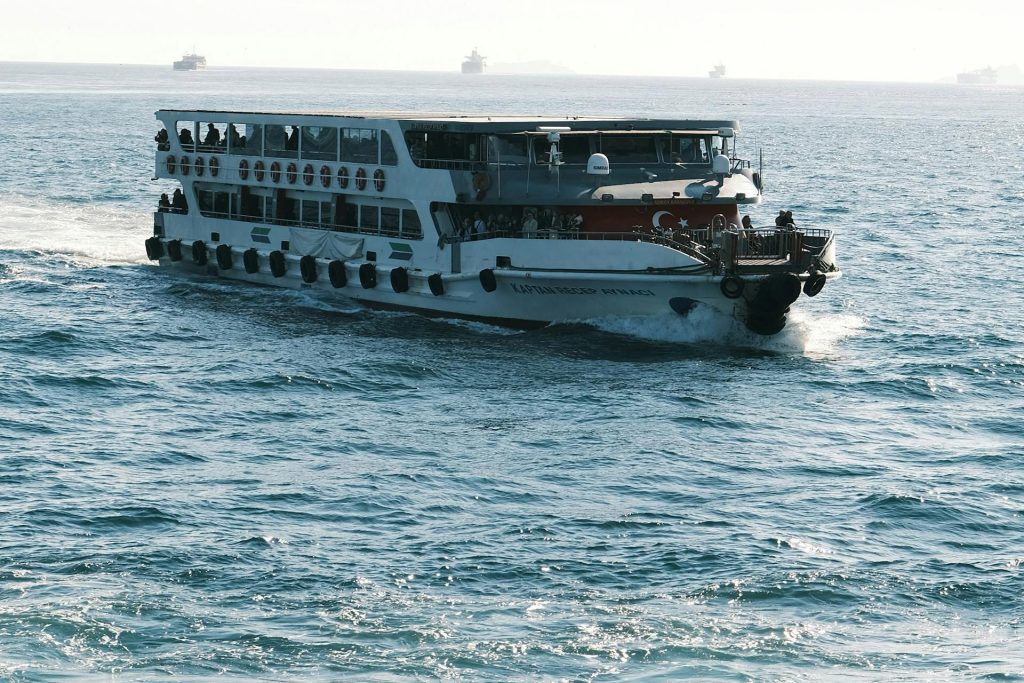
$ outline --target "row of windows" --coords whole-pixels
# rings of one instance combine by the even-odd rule
[[[422,239],[422,228],[418,213],[413,209],[354,203],[347,201],[346,195],[334,195],[327,201],[292,195],[284,190],[279,190],[268,195],[256,194],[243,187],[241,191],[231,192],[196,187],[200,214],[206,217],[285,225],[413,239]]]
[[[179,143],[185,151],[214,152],[242,155],[305,159],[323,161],[341,161],[377,165],[395,166],[398,162],[397,152],[390,136],[386,131],[369,128],[344,128],[313,126],[294,126],[270,124],[250,124],[189,122],[178,121],[175,130]],[[170,150],[170,143],[163,134],[157,134],[158,149]]]

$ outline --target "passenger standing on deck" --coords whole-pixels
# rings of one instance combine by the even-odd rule
[[[220,133],[213,123],[209,123],[206,135],[203,142],[204,146],[215,148],[219,145],[220,139]]]
[[[155,140],[158,144],[158,150],[164,151],[169,150],[169,137],[166,129],[161,128],[155,137]]]
[[[168,193],[162,193],[159,200],[158,207],[158,211],[162,213],[170,212],[172,206],[167,194]]]
[[[527,238],[535,238],[538,230],[538,222],[533,212],[527,212],[525,221],[523,223],[522,228],[523,236]]]
[[[780,210],[778,215],[775,220],[776,227],[783,228],[786,224],[786,210]]]
[[[472,228],[472,239],[481,239],[488,227],[478,211],[474,215],[474,220]]]
[[[795,230],[796,228],[793,217],[792,211],[786,211],[784,217],[784,227],[789,230]]]
[[[188,207],[186,199],[180,188],[174,190],[171,204],[174,212],[183,214],[188,213]]]
[[[179,142],[183,147],[190,148],[194,143],[191,131],[187,128],[183,128],[179,134]]]

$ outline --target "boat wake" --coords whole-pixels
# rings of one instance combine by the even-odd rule
[[[859,316],[848,314],[812,314],[802,310],[792,311],[785,329],[777,335],[767,337],[753,333],[740,322],[709,307],[699,306],[686,317],[673,314],[661,316],[618,316],[582,321],[587,325],[605,332],[629,336],[650,341],[699,345],[705,343],[737,348],[749,348],[790,354],[794,353],[815,356],[831,354],[842,340],[859,333],[865,323]]]

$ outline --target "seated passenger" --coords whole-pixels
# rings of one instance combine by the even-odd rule
[[[203,142],[204,146],[214,148],[218,146],[220,142],[220,133],[213,123],[209,123],[206,135]]]
[[[158,206],[158,211],[162,213],[166,213],[171,211],[172,206],[170,200],[168,197],[167,193],[162,193],[159,199]]]
[[[169,149],[169,138],[167,130],[162,128],[158,132],[155,137],[155,141],[157,142],[158,146],[158,150],[165,151]]]

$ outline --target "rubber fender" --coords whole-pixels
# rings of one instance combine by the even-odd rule
[[[254,248],[248,248],[243,254],[243,263],[246,273],[251,274],[256,274],[259,270],[259,258],[257,250]]]
[[[308,284],[312,284],[317,280],[318,274],[317,266],[315,257],[309,254],[302,256],[299,263],[301,276],[304,282]]]
[[[766,287],[770,297],[777,308],[782,309],[787,307],[798,299],[801,291],[801,284],[799,278],[795,275],[791,273],[779,273],[772,276],[762,284],[762,288]]]
[[[479,277],[482,288],[487,292],[494,292],[497,287],[496,278],[493,269],[484,269],[479,272]]]
[[[182,260],[181,240],[179,239],[168,241],[166,245],[168,255],[173,262],[177,262]]]
[[[275,278],[278,278],[284,276],[286,272],[286,263],[284,255],[281,251],[275,250],[270,253],[269,258],[270,271]]]
[[[163,244],[159,237],[153,236],[145,240],[145,245],[147,257],[150,260],[157,260],[163,255],[164,251]]]
[[[779,333],[785,326],[787,320],[785,315],[765,314],[750,312],[745,325],[752,331],[759,335],[770,336]]]
[[[394,292],[401,293],[408,291],[409,287],[409,281],[408,270],[403,267],[398,267],[391,270],[390,277],[391,285]]]
[[[231,247],[226,244],[219,244],[215,250],[218,267],[221,270],[231,270],[233,263]]]
[[[195,264],[201,266],[205,266],[207,262],[208,256],[205,243],[201,240],[195,240],[192,244],[192,259]]]
[[[332,260],[328,266],[328,274],[331,284],[335,288],[342,288],[346,286],[347,282],[347,274],[344,262],[340,260]]]
[[[365,263],[359,266],[359,277],[361,286],[365,289],[371,289],[375,287],[377,283],[376,268],[373,263]]]
[[[428,285],[432,294],[435,296],[440,296],[444,294],[444,285],[442,275],[439,273],[434,273],[428,277]]]
[[[826,275],[819,273],[814,273],[804,282],[803,289],[804,294],[809,297],[813,297],[821,292],[827,281]]]
[[[730,299],[736,299],[742,296],[746,284],[744,280],[736,276],[729,275],[722,278],[720,285],[720,289],[723,295]]]

